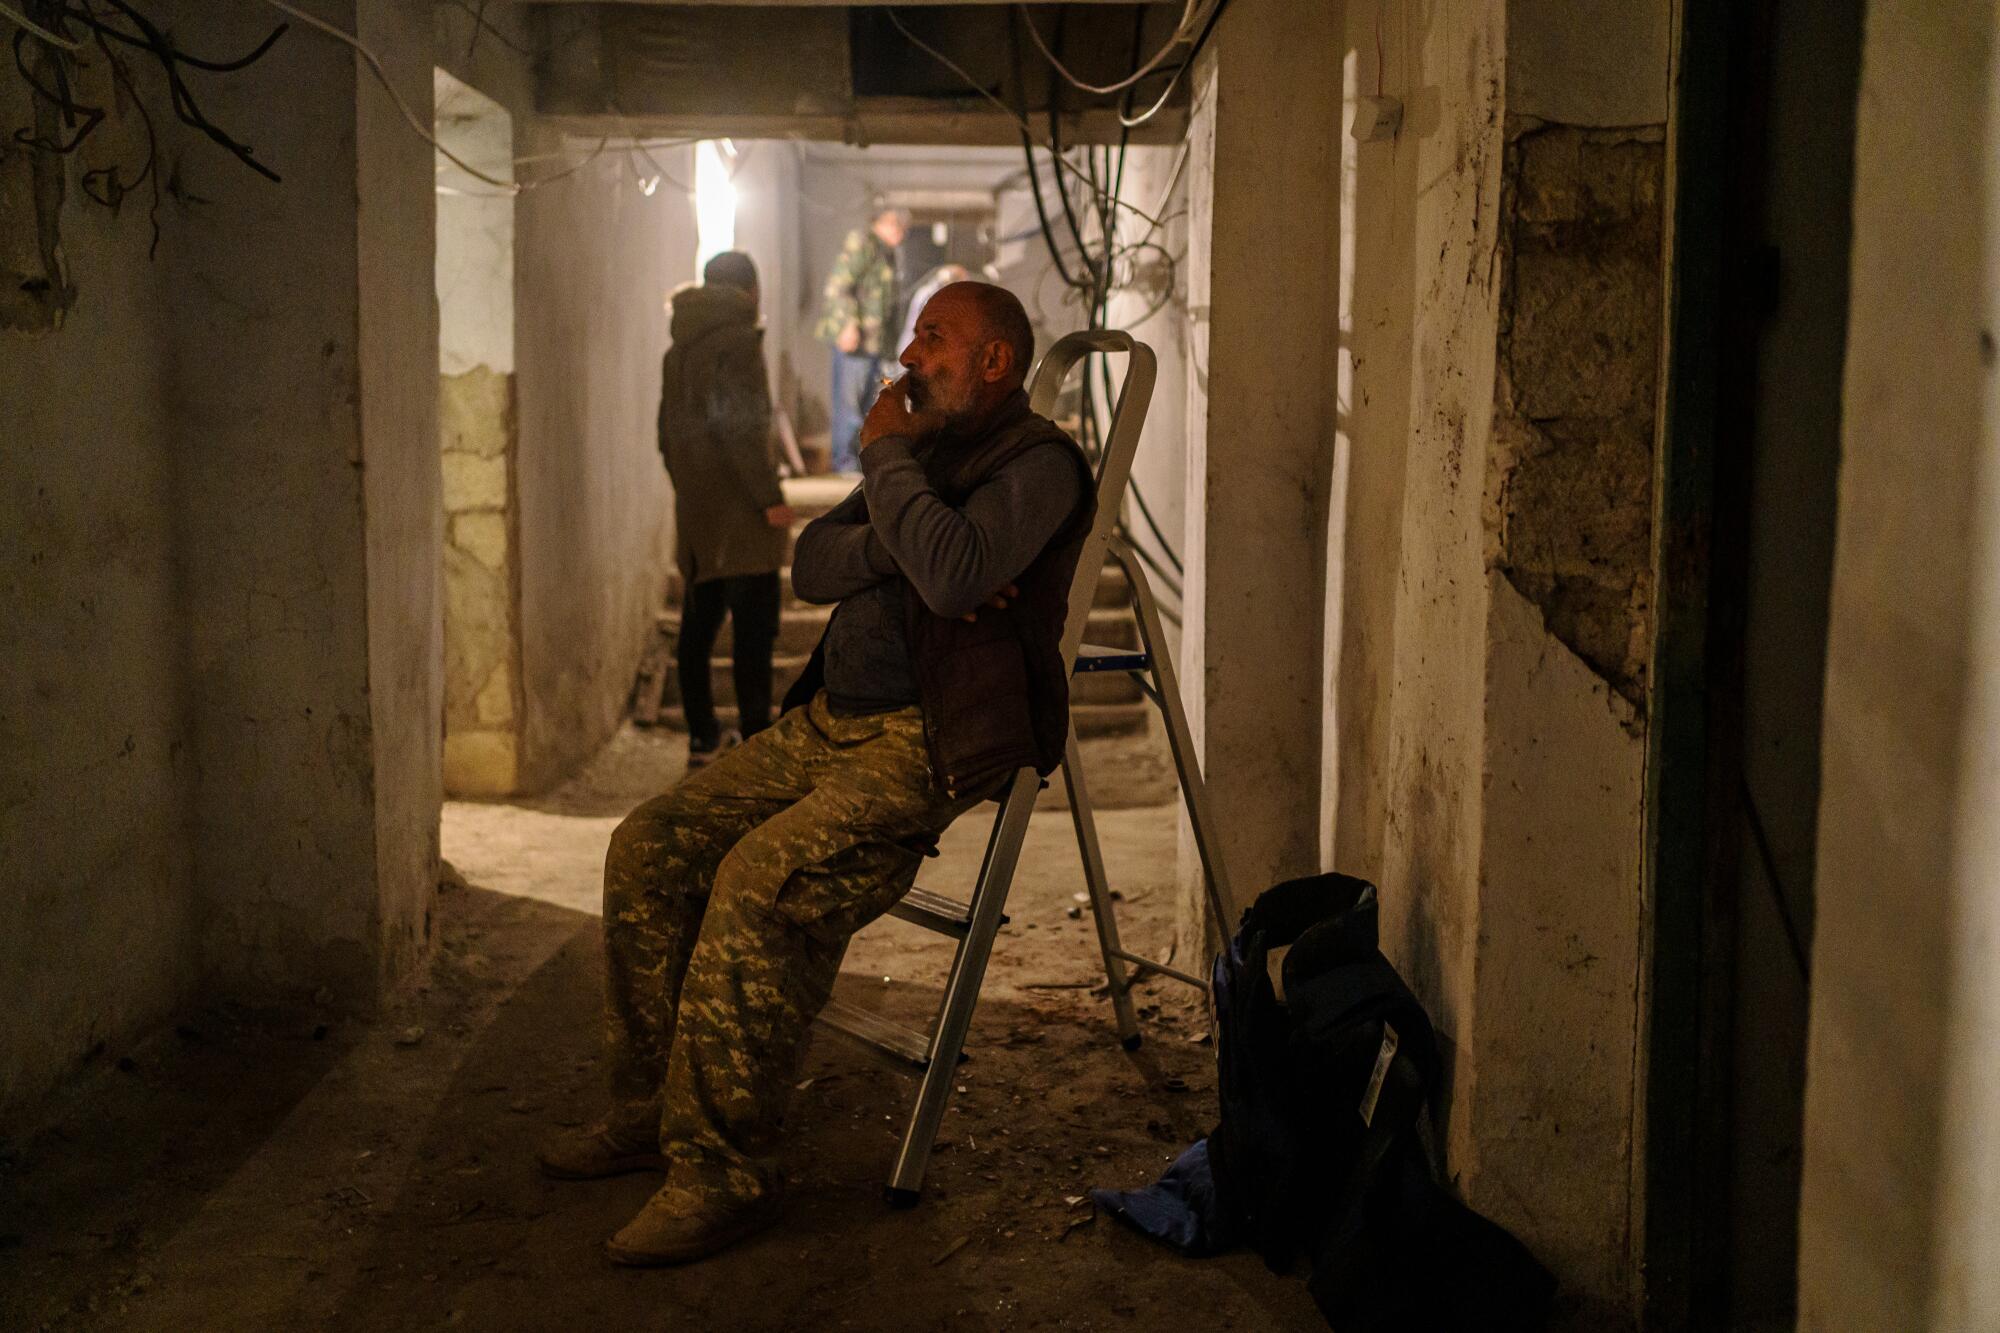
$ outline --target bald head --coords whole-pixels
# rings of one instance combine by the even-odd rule
[[[1032,325],[1021,302],[1006,288],[990,283],[966,281],[943,288],[940,293],[963,289],[980,314],[986,338],[1006,343],[1012,356],[1013,386],[1017,387],[1024,382],[1033,362],[1035,341]]]
[[[1004,342],[1011,359],[1011,389],[1023,383],[1032,364],[1034,353],[1034,331],[1022,303],[1006,288],[986,282],[968,280],[949,284],[939,289],[926,306],[926,311],[936,308],[940,302],[961,306],[968,312],[971,330],[980,342]]]
[[[989,410],[1023,385],[1035,351],[1033,329],[1019,300],[1004,288],[984,282],[964,281],[940,287],[920,312],[912,339],[901,355],[913,409],[934,411],[942,420],[967,419]]]

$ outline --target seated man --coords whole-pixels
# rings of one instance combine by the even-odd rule
[[[1034,335],[1019,302],[1001,288],[969,281],[944,288],[927,305],[901,361],[907,374],[880,394],[863,424],[862,487],[801,534],[794,557],[794,590],[805,600],[839,605],[779,721],[625,818],[612,837],[605,873],[608,1049],[614,1107],[605,1123],[557,1137],[541,1154],[545,1172],[567,1179],[665,1167],[666,1183],[606,1248],[616,1262],[646,1265],[696,1260],[776,1220],[779,1125],[813,1018],[827,1001],[849,937],[908,892],[924,855],[953,820],[1026,765],[1046,774],[1058,763],[1068,725],[1068,692],[1060,645],[1072,575],[1094,512],[1090,468],[1070,437],[1030,410],[1023,388]]]

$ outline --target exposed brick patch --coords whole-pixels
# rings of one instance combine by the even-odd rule
[[[1549,630],[1631,703],[1643,709],[1652,622],[1651,533],[1653,457],[1662,317],[1664,135],[1661,130],[1601,131],[1531,122],[1510,125],[1503,177],[1500,249],[1501,279],[1494,443],[1486,486],[1487,561],[1542,610]]]

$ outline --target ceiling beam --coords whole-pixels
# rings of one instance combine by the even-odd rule
[[[996,111],[951,111],[925,99],[859,98],[848,111],[813,114],[739,113],[723,110],[633,115],[567,110],[545,115],[548,122],[577,135],[658,138],[783,138],[869,146],[886,144],[1019,147],[1018,122]],[[1065,145],[1118,144],[1121,132],[1115,110],[1063,113],[1062,140]],[[1129,136],[1132,143],[1175,144],[1186,135],[1186,109],[1172,106]],[[1038,142],[1047,143],[1045,114],[1032,115]]]

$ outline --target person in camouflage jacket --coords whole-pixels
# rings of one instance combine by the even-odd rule
[[[817,336],[832,344],[830,399],[833,471],[847,473],[859,471],[857,443],[863,417],[880,388],[876,369],[883,360],[892,359],[900,349],[888,344],[899,328],[900,300],[897,254],[907,229],[908,215],[904,210],[889,208],[878,213],[868,228],[850,232],[828,278]]]

